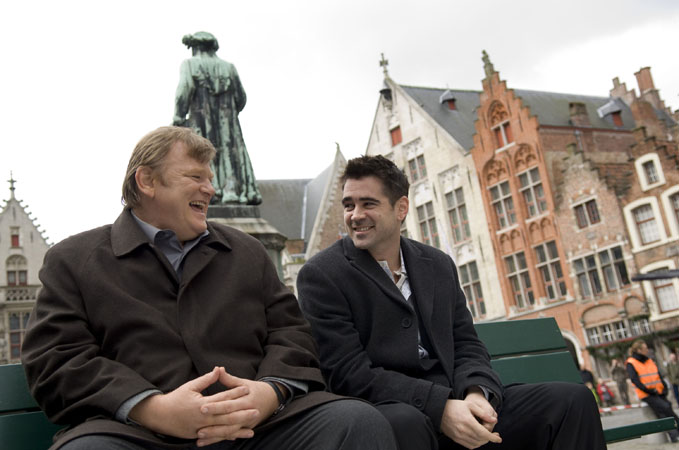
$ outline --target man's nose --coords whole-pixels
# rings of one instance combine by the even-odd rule
[[[210,195],[211,198],[216,192],[215,188],[210,180],[207,180],[202,184],[201,191]]]
[[[365,210],[364,209],[358,206],[357,206],[353,208],[351,219],[354,220],[359,220],[366,216],[364,214]]]

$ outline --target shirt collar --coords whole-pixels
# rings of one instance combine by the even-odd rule
[[[131,214],[149,240],[157,245],[159,240],[164,240],[181,249],[183,247],[177,237],[175,232],[169,229],[165,230],[162,230],[142,220],[131,210]],[[209,235],[209,231],[206,229],[203,233],[196,238],[184,243],[184,247],[188,246],[191,247],[200,240]]]
[[[400,264],[400,268],[392,273],[392,272],[388,265],[387,261],[383,260],[377,261],[378,263],[387,274],[389,278],[393,280],[393,275],[395,274],[401,277],[407,277],[407,273],[406,268],[404,261],[403,255],[402,248],[399,248]]]

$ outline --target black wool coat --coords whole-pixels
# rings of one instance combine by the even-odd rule
[[[416,301],[406,302],[396,285],[367,251],[356,248],[350,238],[346,237],[310,259],[299,272],[297,283],[301,307],[312,326],[312,331],[319,345],[322,370],[333,392],[362,398],[374,403],[396,401],[410,404],[427,414],[438,430],[446,400],[450,398],[462,399],[469,386],[484,385],[501,401],[503,389],[499,378],[491,368],[487,349],[478,338],[459,283],[456,268],[451,258],[441,251],[409,239],[401,238],[401,247],[410,285]],[[429,381],[418,357],[418,315],[435,356],[439,360],[447,383]]]

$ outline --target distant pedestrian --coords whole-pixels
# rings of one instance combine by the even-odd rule
[[[630,404],[629,397],[627,380],[628,378],[627,371],[619,359],[614,359],[611,361],[612,365],[612,369],[611,371],[613,380],[616,382],[622,404],[625,405]]]
[[[614,401],[614,394],[602,380],[597,386],[597,392],[601,400],[602,406],[607,407],[613,405]]]
[[[669,380],[672,385],[674,396],[678,406],[679,406],[679,361],[675,352],[669,354],[669,361],[667,365],[668,376]]]

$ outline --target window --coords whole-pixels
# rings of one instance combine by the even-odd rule
[[[656,171],[655,162],[652,160],[646,162],[642,165],[644,173],[646,177],[646,181],[648,185],[654,184],[660,181],[657,170]]]
[[[447,107],[448,105],[449,110],[456,110],[456,100],[454,99],[450,99],[446,101]]]
[[[537,267],[541,274],[547,296],[551,299],[555,299],[563,297],[567,294],[567,291],[556,245],[554,241],[551,241],[534,247],[537,261]]]
[[[481,285],[479,279],[478,269],[475,260],[471,262],[460,266],[459,269],[461,285],[466,297],[468,307],[474,318],[479,318],[485,316],[486,312]]]
[[[643,318],[639,319],[630,321],[630,325],[631,331],[633,336],[639,336],[651,333],[651,330],[647,318]]]
[[[390,131],[392,143],[392,146],[396,146],[402,142],[402,136],[400,126],[397,126],[397,127],[391,130]]]
[[[463,192],[462,188],[457,188],[452,192],[446,193],[445,197],[451,226],[455,243],[461,242],[470,238],[471,234],[470,229]]]
[[[631,336],[624,321],[620,321],[613,324],[615,325],[616,333],[616,338],[619,339],[624,339],[630,337],[632,337]]]
[[[675,310],[679,308],[679,303],[672,279],[660,279],[658,280],[652,280],[652,284],[654,289],[656,299],[661,312],[665,312]],[[651,272],[665,271],[670,268],[666,267],[665,268],[657,269]]]
[[[7,286],[23,286],[27,285],[27,270],[21,270],[19,271],[7,271]]]
[[[525,256],[523,252],[519,252],[504,258],[509,281],[511,285],[515,302],[517,306],[521,309],[534,305],[535,301],[529,274],[527,267]]]
[[[10,229],[11,243],[11,247],[20,247],[20,238],[19,227],[11,227]]]
[[[414,182],[427,176],[425,161],[423,154],[409,160],[408,163],[410,173],[412,181]]]
[[[587,331],[588,342],[589,340],[590,345],[596,345],[601,343],[601,337],[599,331],[600,330],[596,327],[592,328],[589,328],[585,331]]]
[[[598,253],[599,261],[600,262],[607,290],[608,292],[617,290],[626,285],[631,284],[628,275],[625,263],[623,259],[622,247],[614,247]]]
[[[544,192],[541,182],[538,168],[536,167],[519,175],[520,185],[520,190],[524,199],[529,217],[532,217],[545,211],[547,208]]]
[[[590,200],[586,202],[575,206],[574,208],[577,224],[580,229],[585,228],[592,225],[600,222],[600,218],[597,205],[596,200]]]
[[[502,229],[512,224],[516,223],[516,215],[508,181],[504,181],[491,187],[490,188],[492,206],[495,212],[496,220],[496,224],[499,229]]]
[[[647,244],[661,240],[660,239],[660,235],[651,204],[646,204],[631,210],[637,227],[642,244]]]
[[[431,201],[421,206],[417,207],[417,212],[420,228],[423,243],[434,246],[438,248],[440,247],[439,237],[433,209],[433,204]]]
[[[676,223],[679,224],[679,193],[678,193],[671,195],[669,198],[670,203]]]
[[[10,359],[15,360],[20,358],[21,343],[22,344],[26,327],[30,313],[28,312],[13,312],[9,314],[9,327],[10,349]]]
[[[496,148],[501,148],[506,146],[514,141],[511,128],[509,122],[505,122],[493,128],[493,131],[495,135],[497,146]]]
[[[580,288],[581,295],[585,298],[602,293],[602,287],[596,265],[595,256],[591,255],[586,257],[574,260],[573,262],[576,275]]]
[[[623,123],[620,111],[614,111],[611,115],[613,123],[616,127],[622,127]]]

